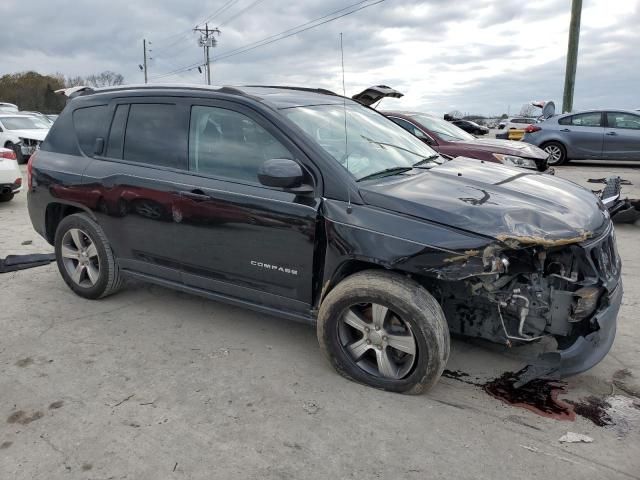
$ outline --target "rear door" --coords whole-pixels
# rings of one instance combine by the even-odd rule
[[[107,137],[98,139],[103,145],[101,152],[88,167],[83,178],[83,186],[95,199],[95,210],[122,268],[131,270],[175,281],[181,281],[180,256],[181,251],[176,236],[174,212],[181,188],[177,181],[179,172],[188,170],[187,143],[188,119],[186,105],[176,98],[153,98],[145,97],[116,100],[109,105],[111,121]]]
[[[231,102],[208,100],[194,100],[190,108],[189,157],[189,177],[184,176],[179,208],[176,213],[178,229],[177,234],[181,245],[185,284],[280,309],[308,312],[312,297],[313,266],[317,216],[321,200],[321,185],[319,175],[304,154],[269,121],[250,108]],[[266,159],[287,158],[298,161],[307,173],[306,183],[316,185],[315,193],[300,195],[277,188],[263,186],[258,180],[258,170]]]
[[[607,159],[624,160],[640,160],[640,115],[623,112],[606,112],[606,125],[604,137],[603,158]]]
[[[604,135],[604,127],[603,112],[587,112],[558,119],[559,131],[564,142],[567,147],[570,158],[581,159],[597,159],[602,158]]]

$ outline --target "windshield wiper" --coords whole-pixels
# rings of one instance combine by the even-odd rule
[[[432,160],[436,160],[435,159],[440,157],[440,155],[436,154],[431,156],[423,158],[423,159],[414,164],[413,165],[414,168],[423,166],[428,163],[435,163],[436,165],[440,165]]]
[[[412,170],[412,167],[391,167],[365,176],[358,179],[357,182],[365,180],[397,174],[405,172]]]

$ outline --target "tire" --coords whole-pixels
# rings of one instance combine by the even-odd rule
[[[551,166],[556,166],[564,164],[567,162],[567,158],[566,149],[562,143],[554,141],[550,141],[552,142],[547,142],[541,145],[542,149],[549,154],[548,165]]]
[[[337,371],[346,378],[378,389],[407,394],[420,394],[432,387],[442,374],[449,356],[450,342],[448,326],[440,305],[426,290],[413,280],[392,272],[370,270],[357,273],[346,278],[329,293],[321,304],[317,325],[317,336],[322,351]],[[390,375],[382,373],[380,356],[386,357],[393,368],[387,370]],[[383,329],[374,328],[377,319],[383,318]],[[353,356],[352,350],[363,353],[358,359]],[[403,349],[396,349],[393,345],[400,345]],[[404,329],[399,336],[398,328]],[[381,315],[387,308],[386,315]]]
[[[122,281],[119,268],[108,241],[101,227],[87,215],[83,213],[66,216],[58,225],[55,236],[55,251],[58,268],[65,282],[77,295],[89,299],[98,299],[114,293],[121,287]],[[87,252],[86,256],[80,255],[83,250]],[[78,276],[73,275],[76,271],[80,271]]]
[[[11,142],[7,142],[6,146],[5,147],[13,150],[16,156],[16,159],[18,164],[22,164],[26,163],[26,160],[22,153],[21,148],[20,146],[15,144]]]
[[[12,193],[6,193],[0,194],[0,203],[7,202],[11,201],[14,197],[14,193],[10,192]]]

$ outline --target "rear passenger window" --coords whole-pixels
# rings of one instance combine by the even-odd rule
[[[186,128],[182,124],[177,105],[169,104],[131,104],[127,121],[124,141],[123,158],[128,161],[145,163],[152,165],[186,169],[186,153],[182,151],[186,135]]]
[[[587,126],[594,127],[598,127],[602,126],[601,121],[601,112],[592,112],[588,113],[578,114],[568,117],[563,118],[558,120],[558,123],[562,125]]]
[[[189,139],[189,170],[258,184],[257,172],[265,160],[278,158],[293,158],[290,152],[272,135],[262,127],[244,114],[222,108],[202,106],[192,106]]]
[[[106,105],[93,106],[77,109],[73,113],[73,122],[79,145],[83,153],[88,156],[94,156],[94,151],[96,138],[101,135],[107,109]]]

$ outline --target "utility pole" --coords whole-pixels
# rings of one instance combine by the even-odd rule
[[[144,83],[147,84],[148,83],[147,66],[147,50],[146,39],[143,39],[143,63],[144,79]]]
[[[569,32],[568,46],[563,99],[562,112],[570,112],[573,108],[573,101],[577,63],[578,46],[579,42],[580,28],[582,5],[582,0],[572,0],[571,17]]]
[[[210,30],[208,27],[208,23],[206,23],[204,29],[200,28],[194,28],[194,31],[200,32],[201,36],[199,40],[199,45],[204,48],[204,58],[206,69],[206,81],[209,86],[211,83],[210,56],[209,49],[214,47],[218,44],[215,38],[214,39],[214,34],[220,35],[220,29],[216,28]]]

